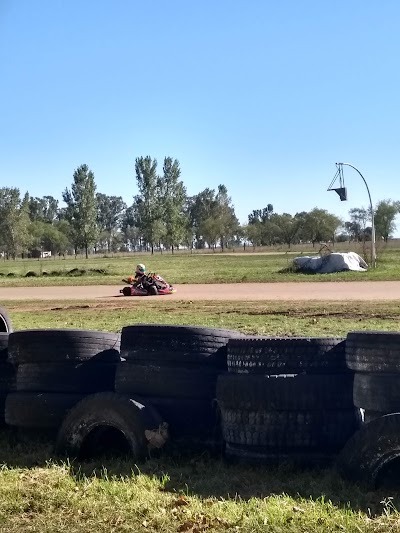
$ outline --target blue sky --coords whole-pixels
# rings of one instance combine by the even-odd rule
[[[346,167],[344,174],[349,200],[343,203],[335,193],[326,191],[336,171],[335,162],[348,162],[360,169],[369,186],[374,204],[383,199],[400,200],[399,105],[400,1],[394,0],[273,0],[0,0],[0,186],[14,186],[35,196],[51,195],[60,200],[63,189],[71,187],[74,169],[85,162],[94,173],[98,192],[121,196],[129,206],[137,191],[134,169],[135,157],[149,155],[158,160],[161,173],[164,155],[179,159],[188,195],[226,184],[240,222],[245,223],[249,212],[272,203],[276,213],[306,211],[318,206],[346,219],[350,208],[370,205],[364,183],[355,171]]]

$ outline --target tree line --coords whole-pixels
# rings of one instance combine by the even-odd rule
[[[62,192],[63,208],[53,196],[31,197],[27,191],[22,198],[18,188],[8,187],[0,188],[0,251],[6,258],[27,257],[38,257],[43,250],[56,254],[91,253],[106,252],[155,250],[169,250],[173,253],[178,247],[193,248],[223,248],[240,245],[259,246],[282,244],[291,245],[304,242],[318,243],[328,241],[370,241],[372,232],[371,226],[372,214],[368,209],[356,208],[349,210],[349,220],[345,221],[323,209],[315,208],[308,212],[303,211],[292,215],[275,213],[272,204],[249,213],[247,224],[240,224],[226,186],[221,184],[216,190],[207,188],[193,196],[189,196],[182,180],[179,161],[170,157],[164,157],[162,172],[158,172],[158,161],[148,156],[135,158],[135,175],[138,192],[129,207],[120,196],[110,196],[97,192],[94,174],[85,163],[74,170],[72,185]],[[400,202],[389,200],[381,200],[374,210],[376,237],[387,241],[395,229],[395,217],[400,211]]]

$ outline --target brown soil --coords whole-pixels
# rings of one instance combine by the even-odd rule
[[[291,283],[262,283],[178,285],[176,294],[166,296],[158,296],[174,301],[204,300],[209,301],[217,300],[234,301],[262,301],[273,300],[277,301],[326,300],[334,301],[379,300],[395,300],[400,299],[400,281],[385,281],[381,282],[313,282]],[[70,286],[66,287],[14,287],[0,288],[0,303],[12,300],[112,300],[116,298],[144,298],[142,297],[125,297],[119,293],[121,286]]]

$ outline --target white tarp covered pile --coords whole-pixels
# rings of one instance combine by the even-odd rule
[[[364,259],[354,252],[349,252],[347,253],[332,253],[322,256],[302,256],[296,257],[293,261],[293,265],[296,271],[311,273],[331,273],[345,271],[366,271],[368,266]]]

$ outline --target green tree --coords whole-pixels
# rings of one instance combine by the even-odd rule
[[[44,196],[43,198],[33,197],[29,197],[29,217],[32,222],[36,221],[40,221],[52,223],[56,219],[58,215],[58,200],[57,200],[51,196]]]
[[[381,237],[386,243],[389,238],[396,228],[395,219],[396,215],[400,212],[400,202],[396,201],[389,200],[381,200],[377,205],[374,216],[375,228],[377,236]]]
[[[160,181],[157,175],[157,160],[153,159],[149,156],[136,158],[135,163],[136,179],[138,190],[138,194],[135,198],[135,208],[137,211],[137,217],[138,227],[145,242],[150,246],[152,255],[154,252],[154,246],[160,242],[163,233],[162,216],[160,201]]]
[[[29,233],[29,196],[27,192],[23,199],[20,198],[20,192],[18,188],[9,188],[5,187],[0,189],[0,244],[8,257],[16,258],[20,254],[27,250],[29,246],[31,237]]]
[[[127,207],[121,196],[108,196],[98,192],[96,196],[97,202],[97,223],[100,234],[106,240],[108,253],[115,248],[115,244],[119,241],[118,234],[120,226],[121,218]]]
[[[207,188],[205,190],[192,197],[188,198],[187,203],[187,211],[190,225],[195,239],[195,248],[202,249],[205,245],[205,240],[203,235],[202,226],[205,220],[212,216],[212,211],[215,200],[215,191]]]
[[[271,216],[271,220],[279,230],[277,237],[279,237],[283,243],[287,244],[289,248],[295,241],[297,235],[301,226],[301,219],[294,217],[290,214],[286,213],[281,214],[283,215],[274,214]]]
[[[79,247],[84,248],[87,259],[89,247],[95,244],[98,233],[97,218],[97,210],[96,187],[93,173],[85,163],[76,169],[73,176],[73,182],[71,190],[66,189],[63,193],[63,199],[67,206],[65,214],[66,218],[70,223],[72,228],[75,247],[75,253]]]
[[[163,175],[159,180],[159,192],[165,226],[164,237],[164,244],[171,248],[171,252],[174,253],[174,248],[184,241],[187,234],[188,219],[185,213],[185,206],[187,198],[186,191],[182,181],[179,180],[181,172],[178,160],[166,157],[163,165]]]
[[[323,209],[315,208],[308,213],[301,214],[302,228],[302,232],[305,238],[311,241],[314,247],[316,242],[321,242],[329,240],[334,241],[337,229],[342,225],[342,221],[334,215],[329,213]],[[296,217],[300,220],[300,216]]]

